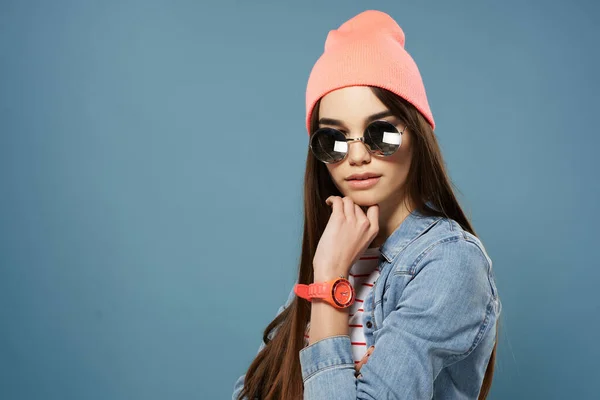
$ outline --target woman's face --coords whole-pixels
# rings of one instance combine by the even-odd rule
[[[342,161],[335,164],[326,164],[334,183],[342,194],[349,197],[360,206],[368,206],[376,204],[383,206],[397,204],[403,195],[403,191],[411,161],[411,135],[407,128],[402,135],[401,147],[391,156],[384,157],[371,154],[363,143],[357,141],[348,143],[348,156]],[[388,121],[397,127],[400,132],[404,129],[404,124],[396,117],[392,116],[388,109],[373,93],[369,87],[363,86],[351,86],[330,92],[321,99],[319,111],[319,127],[331,127],[341,130],[348,137],[356,138],[362,136],[367,125],[375,119]],[[347,178],[351,175],[365,173],[374,173],[381,176],[378,182],[367,188],[354,187]]]

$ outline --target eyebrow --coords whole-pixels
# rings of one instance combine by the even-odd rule
[[[390,110],[386,110],[372,115],[365,119],[365,123],[369,123],[375,120],[391,116],[394,116]],[[331,125],[333,126],[344,127],[345,125],[343,121],[335,119],[329,118],[319,118],[319,124]]]

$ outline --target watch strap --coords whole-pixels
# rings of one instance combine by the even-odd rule
[[[305,284],[296,284],[294,287],[294,291],[297,296],[304,299],[309,299],[309,296],[308,292],[309,286]]]
[[[329,294],[331,290],[332,282],[328,281],[329,282],[319,282],[313,283],[308,286],[308,297],[313,298],[321,299],[329,297]]]
[[[347,280],[345,277],[340,275],[339,277],[323,282],[317,282],[309,284],[296,284],[294,287],[294,291],[297,296],[305,299],[310,300],[314,298],[321,299],[327,299],[332,298],[332,289],[333,285],[337,280],[341,278]]]
[[[323,299],[328,297],[328,293],[331,287],[331,282],[318,282],[307,285],[305,284],[295,284],[294,289],[295,294],[302,298],[310,300],[313,298]]]

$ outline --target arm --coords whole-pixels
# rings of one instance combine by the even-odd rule
[[[232,400],[236,400],[239,394],[243,388],[245,376],[245,374],[239,376],[234,384]],[[293,285],[292,289],[288,295],[288,297],[284,305],[280,306],[277,312],[275,317],[279,315],[282,312],[290,305],[294,298],[295,294],[293,290]],[[261,343],[256,354],[258,354],[266,345],[261,339]],[[277,328],[275,328],[273,332],[268,338],[272,338]],[[248,400],[245,396],[243,400]]]
[[[377,234],[379,230],[379,225],[378,221],[379,209],[378,205],[370,206],[365,214],[360,207],[348,197],[331,196],[326,199],[326,203],[332,206],[332,213],[318,244],[313,261],[314,282],[322,282],[329,281],[339,276],[347,277],[353,263],[349,260],[356,260]],[[349,309],[337,309],[326,302],[314,299],[311,303],[311,312],[309,345],[333,336],[349,336],[348,318]]]
[[[488,273],[490,265],[478,246],[463,239],[456,241],[440,242],[428,250],[422,259],[412,280],[407,284],[397,302],[395,309],[385,319],[381,327],[374,332],[375,348],[366,364],[361,367],[361,376],[355,379],[350,337],[345,335],[334,336],[323,339],[301,350],[300,357],[305,391],[303,399],[393,399],[412,400],[431,399],[433,395],[433,382],[443,368],[467,357],[478,344],[496,320],[499,309],[497,295],[490,283]],[[402,278],[392,275],[391,284]]]
[[[349,316],[349,308],[343,309],[337,309],[326,302],[318,299],[312,299],[311,304],[310,330],[309,345],[328,337],[340,335],[349,335],[349,328],[348,324]],[[328,281],[337,277],[339,275],[333,274],[321,274],[315,273],[314,282],[321,282]]]

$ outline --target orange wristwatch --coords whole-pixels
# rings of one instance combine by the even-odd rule
[[[312,301],[312,299],[323,299],[336,308],[342,309],[349,307],[354,303],[355,297],[354,288],[348,280],[341,276],[326,282],[321,282],[313,283],[308,285],[304,284],[296,284],[294,287],[294,291],[297,296]]]

